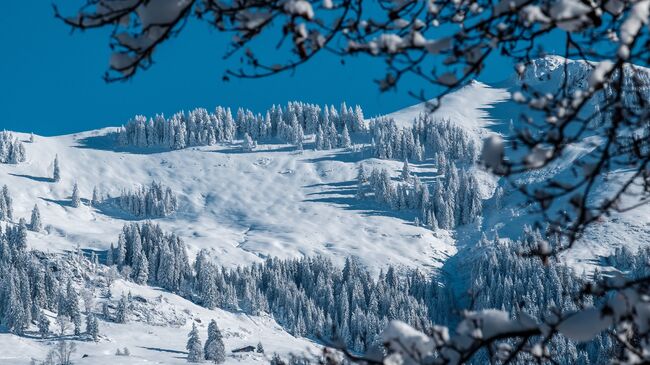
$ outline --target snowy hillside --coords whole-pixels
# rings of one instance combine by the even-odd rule
[[[9,141],[11,163],[0,163],[0,186],[8,186],[14,215],[5,218],[0,198],[0,219],[7,218],[7,227],[21,227],[20,218],[29,223],[36,205],[43,228],[27,231],[27,247],[58,256],[80,250],[101,262],[99,273],[75,275],[75,285],[91,287],[101,278],[92,301],[113,306],[122,294],[131,293],[135,314],[124,324],[112,320],[114,311],[102,318],[99,342],[78,341],[79,364],[126,363],[185,363],[187,334],[195,323],[203,335],[211,318],[219,323],[227,350],[263,342],[267,353],[228,354],[226,363],[265,363],[272,353],[318,351],[317,337],[302,317],[321,327],[336,323],[348,345],[358,351],[366,349],[389,318],[383,313],[373,318],[373,309],[423,324],[444,317],[444,310],[434,305],[449,306],[476,276],[475,259],[495,237],[515,242],[536,218],[522,204],[523,198],[501,181],[472,164],[478,156],[482,139],[495,132],[507,137],[515,126],[518,106],[510,100],[513,87],[522,80],[514,78],[493,87],[476,81],[444,97],[440,108],[426,118],[427,105],[418,104],[376,119],[364,121],[360,109],[342,107],[340,117],[336,110],[291,105],[285,110],[273,108],[266,116],[238,111],[236,131],[227,131],[234,118],[220,109],[209,115],[201,110],[171,117],[137,118],[126,126],[52,137],[13,133],[22,144]],[[154,273],[145,273],[141,282],[132,270],[142,259],[144,241],[124,243],[124,224],[150,222],[183,241],[191,264],[199,254],[216,267],[205,280],[197,264],[184,270],[191,272],[173,289],[153,280]],[[578,271],[594,269],[621,244],[635,248],[650,238],[650,207],[622,215],[615,215],[597,224],[563,260]],[[36,323],[25,325],[26,336],[0,332],[0,363],[27,364],[31,358],[44,359],[53,341],[36,339]],[[529,185],[566,172],[573,162],[589,154],[596,141],[589,138],[571,147],[556,164],[520,177]],[[555,56],[535,62],[522,77],[550,91],[560,83],[563,62]],[[265,276],[289,271],[288,267],[301,273],[295,277],[297,304],[293,308],[279,300]],[[227,306],[209,304],[201,291],[206,281],[218,282],[232,300]],[[138,200],[152,181],[169,190],[164,203]],[[589,76],[592,65],[574,62],[570,64],[571,82],[581,86]],[[331,260],[337,270],[321,262],[291,261],[269,264],[271,258],[293,259],[317,257]],[[405,286],[418,289],[391,302],[379,296]],[[317,277],[331,292],[321,293],[307,281],[330,269],[334,274]],[[164,212],[151,216],[132,212],[150,212],[137,204],[162,204]],[[115,264],[123,273],[113,282],[105,264]],[[115,349],[129,347],[130,357],[115,357]],[[60,167],[60,181],[53,179],[55,157]],[[369,329],[354,323],[361,315],[366,317]],[[77,207],[72,196],[76,184],[81,201]],[[245,278],[260,280],[252,290]],[[440,290],[437,279],[445,280],[446,288]],[[48,309],[52,324],[58,315]],[[394,276],[412,275],[402,282]],[[7,232],[7,241],[17,239]],[[599,186],[604,195],[608,186]]]
[[[211,310],[195,305],[180,297],[153,288],[140,286],[129,282],[117,281],[110,288],[115,293],[129,293],[143,303],[137,314],[147,315],[124,325],[101,321],[99,342],[85,341],[78,341],[74,364],[185,364],[187,353],[185,346],[187,335],[195,322],[201,333],[204,342],[208,323],[213,319],[218,322],[223,334],[226,348],[233,349],[263,343],[265,354],[255,353],[247,353],[227,358],[226,364],[249,363],[268,363],[273,353],[285,354],[318,351],[318,347],[309,340],[295,338],[282,329],[275,321],[267,316],[257,317],[220,310]],[[20,337],[6,333],[0,333],[0,364],[29,364],[32,359],[44,359],[56,340],[39,340],[29,337]],[[116,351],[128,348],[130,356],[116,356]],[[53,327],[56,315],[49,313]]]
[[[30,245],[41,250],[60,251],[73,249],[77,244],[88,249],[105,250],[116,241],[122,225],[136,219],[113,207],[71,207],[69,201],[74,183],[78,184],[82,199],[90,200],[94,186],[107,195],[118,196],[122,190],[159,181],[170,187],[178,196],[179,210],[171,216],[154,220],[166,230],[176,233],[189,244],[191,258],[201,248],[212,250],[218,263],[229,266],[258,262],[267,257],[294,257],[324,254],[342,263],[347,255],[359,256],[367,266],[378,269],[388,264],[421,267],[434,267],[454,252],[452,241],[445,234],[435,235],[429,230],[413,226],[411,219],[403,219],[384,208],[355,199],[356,178],[358,163],[371,157],[369,152],[349,152],[340,150],[296,152],[290,145],[262,145],[253,152],[243,152],[238,144],[191,148],[178,151],[154,153],[144,150],[133,152],[117,152],[106,148],[111,145],[103,137],[113,129],[109,129],[56,137],[36,137],[35,143],[26,143],[27,161],[18,165],[0,164],[0,185],[8,184],[14,199],[15,218],[29,218],[34,203],[39,206],[45,230],[41,233],[30,233]],[[57,154],[61,163],[61,182],[53,183],[48,180],[52,173],[52,162]],[[372,159],[364,163],[388,166],[397,175],[402,163]],[[28,135],[18,135],[22,139],[27,140]],[[422,173],[426,174],[428,167],[422,167]]]

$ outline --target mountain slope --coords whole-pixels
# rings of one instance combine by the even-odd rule
[[[139,220],[107,202],[91,208],[87,202],[95,186],[104,195],[115,197],[124,191],[155,180],[171,188],[180,200],[178,210],[168,217],[151,219],[166,231],[175,233],[187,243],[191,260],[200,249],[208,249],[215,262],[229,268],[259,262],[270,257],[326,256],[341,266],[349,255],[357,258],[375,274],[389,265],[420,269],[428,274],[444,272],[464,291],[463,278],[472,270],[467,265],[481,236],[515,239],[521,235],[523,226],[537,220],[522,203],[524,199],[501,181],[475,167],[468,168],[477,180],[484,209],[477,222],[449,230],[433,230],[413,224],[419,212],[406,210],[398,211],[370,200],[356,199],[359,166],[387,168],[393,178],[400,174],[403,162],[374,159],[365,137],[355,139],[355,148],[324,151],[297,151],[294,146],[269,142],[260,144],[254,151],[244,151],[238,142],[190,148],[175,151],[115,147],[114,127],[52,138],[36,136],[34,143],[25,143],[28,160],[17,165],[0,164],[0,185],[8,185],[14,201],[14,224],[21,218],[28,219],[33,205],[38,205],[44,224],[43,232],[28,232],[30,248],[57,253],[80,248],[103,252],[116,242],[123,225]],[[216,318],[227,334],[226,345],[230,349],[263,339],[268,350],[285,354],[290,351],[317,348],[309,340],[292,337],[271,318],[201,308],[180,297],[154,288],[117,280],[112,289],[117,294],[130,291],[159,309],[159,321],[181,319],[175,326],[160,326],[139,322],[123,325],[103,323],[104,339],[98,344],[80,344],[80,351],[94,354],[85,363],[145,362],[184,363],[184,342],[193,320],[204,327],[209,319]],[[446,96],[433,117],[459,126],[478,142],[488,134],[497,133],[507,136],[516,126],[519,106],[510,100],[512,90],[521,80],[513,79],[493,87],[476,81]],[[635,246],[650,239],[650,211],[645,207],[631,213],[613,216],[595,226],[564,260],[580,270],[593,268],[620,244]],[[2,333],[0,337],[5,362],[26,364],[31,356],[43,358],[49,343]],[[565,173],[572,163],[590,153],[595,139],[590,136],[579,144],[569,147],[565,156],[549,167],[522,176],[520,181],[531,184]],[[552,91],[561,78],[563,61],[555,56],[538,61],[523,77]],[[411,170],[431,190],[442,177],[435,160],[431,158],[411,165]],[[387,115],[403,127],[410,126],[414,118],[426,111],[426,104],[418,104]],[[570,67],[573,82],[579,87],[589,75],[591,65],[575,62]],[[76,209],[70,205],[70,197],[74,183],[78,184],[84,204]],[[61,160],[62,180],[55,183],[50,180],[55,155]],[[128,346],[133,354],[130,359],[115,358],[115,348]],[[252,355],[242,360],[232,357],[228,361],[249,363],[267,361],[263,356]],[[498,185],[506,189],[502,204],[495,204],[493,194]],[[28,135],[16,134],[22,140],[28,140]],[[600,185],[605,195],[609,187]],[[307,149],[314,137],[308,136]]]
[[[34,248],[55,251],[70,250],[78,244],[83,248],[104,250],[116,241],[122,226],[135,218],[110,206],[72,208],[69,204],[73,184],[77,182],[83,199],[89,199],[94,186],[106,194],[117,197],[122,190],[160,180],[179,196],[179,210],[171,216],[155,220],[165,230],[176,233],[184,239],[190,248],[190,258],[201,248],[211,249],[218,263],[230,267],[259,261],[266,257],[291,257],[321,254],[331,257],[340,263],[349,255],[359,256],[366,265],[376,270],[388,264],[416,267],[430,267],[454,252],[452,242],[443,234],[437,238],[431,231],[411,225],[412,217],[391,212],[384,207],[355,199],[357,166],[361,160],[370,165],[385,165],[397,174],[401,163],[368,159],[368,152],[351,153],[344,151],[305,151],[300,154],[287,145],[263,145],[251,153],[243,153],[236,144],[156,153],[128,153],[102,149],[100,143],[111,129],[106,129],[73,135],[54,137],[36,137],[35,144],[26,143],[27,161],[18,165],[0,165],[0,184],[7,184],[14,198],[15,217],[28,219],[34,203],[39,206],[45,228],[43,233],[30,233],[30,243]],[[55,154],[59,156],[63,179],[59,183],[48,182]]]

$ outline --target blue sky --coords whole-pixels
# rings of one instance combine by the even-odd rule
[[[415,79],[406,80],[396,92],[380,93],[372,80],[382,75],[382,61],[360,58],[347,59],[345,65],[341,65],[339,58],[332,55],[321,55],[292,74],[284,74],[265,79],[221,81],[224,68],[238,65],[238,57],[224,61],[222,57],[227,47],[230,35],[220,34],[198,21],[191,22],[179,37],[173,39],[159,49],[155,57],[156,64],[149,71],[141,72],[129,82],[107,84],[101,78],[106,69],[109,56],[107,31],[99,30],[71,33],[69,28],[53,17],[53,11],[49,1],[8,1],[0,15],[0,39],[4,50],[0,60],[0,128],[49,135],[69,133],[123,124],[135,114],[153,115],[160,112],[167,114],[200,106],[210,109],[218,105],[234,107],[242,106],[261,112],[274,103],[284,103],[291,100],[339,105],[342,101],[363,106],[367,117],[388,112],[416,103],[407,93],[408,89],[417,90],[428,86]],[[510,65],[495,68],[486,81],[494,81],[505,77],[512,70]],[[61,4],[70,2],[56,1]]]

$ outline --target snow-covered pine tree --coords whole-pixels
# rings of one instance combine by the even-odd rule
[[[352,145],[350,136],[347,125],[344,125],[343,128],[341,135],[340,142],[340,147],[347,149],[349,149]]]
[[[42,310],[39,313],[38,320],[38,324],[39,334],[41,338],[45,338],[48,336],[50,329],[50,321]]]
[[[364,117],[362,109],[359,105],[356,105],[354,111],[353,121],[352,125],[353,131],[358,132],[365,130],[365,126]]]
[[[208,337],[205,344],[205,359],[210,361],[214,363],[223,363],[225,360],[225,346],[223,342],[222,335],[214,318],[210,323],[208,327]]]
[[[319,124],[317,131],[315,135],[315,140],[314,149],[317,150],[323,150],[325,142],[324,141],[324,135],[322,127]]]
[[[81,332],[81,315],[79,303],[79,295],[72,282],[72,280],[68,280],[66,291],[66,307],[65,312],[70,318],[74,326],[74,335],[79,336]]]
[[[35,204],[31,214],[31,221],[30,219],[29,229],[32,231],[37,232],[41,231],[42,227],[42,222],[40,212],[37,204]]]
[[[143,284],[147,283],[149,276],[149,263],[147,258],[144,253],[140,253],[137,257],[137,259],[133,267],[134,271],[134,281],[139,284]]]
[[[264,353],[264,348],[261,341],[259,342],[258,343],[256,347],[256,352],[259,353]]]
[[[126,257],[126,243],[124,235],[121,234],[118,239],[117,250],[115,262],[120,269],[125,263]]]
[[[127,297],[123,293],[119,301],[118,302],[115,314],[115,322],[118,323],[126,323],[127,319],[128,319],[129,305],[127,299]]]
[[[0,220],[13,219],[13,206],[12,208],[13,201],[9,191],[7,185],[4,185],[1,192],[0,197]]]
[[[98,191],[97,186],[96,186],[93,188],[92,197],[90,201],[90,206],[92,207],[96,207],[100,202],[99,192]]]
[[[86,318],[86,333],[96,342],[98,341],[99,333],[99,326],[97,318],[93,313],[90,313]]]
[[[245,133],[243,139],[242,146],[242,150],[249,152],[254,150],[256,146],[255,142],[248,133]]]
[[[410,167],[407,159],[404,159],[403,167],[402,168],[401,173],[401,177],[403,181],[409,181],[409,180],[411,177]]]
[[[106,265],[110,267],[111,266],[114,264],[114,257],[115,251],[113,243],[111,243],[111,245],[109,249],[107,250],[106,255]]]
[[[338,147],[339,147],[339,135],[334,122],[330,122],[329,126],[327,128],[324,132],[326,133],[326,149],[334,149]]]
[[[75,207],[75,208],[80,206],[81,204],[81,200],[80,200],[78,184],[75,182],[73,186],[73,189],[71,197],[71,206]]]
[[[297,150],[301,151],[303,148],[304,132],[302,127],[299,122],[294,125],[292,125],[292,134],[291,143],[296,146]]]
[[[188,340],[186,346],[188,353],[187,360],[188,362],[197,363],[203,361],[203,347],[199,335],[198,330],[195,323],[192,323],[192,329],[188,335]]]
[[[58,155],[56,155],[53,164],[54,164],[53,171],[52,180],[55,182],[59,182],[61,178],[60,173],[60,167],[59,162]]]

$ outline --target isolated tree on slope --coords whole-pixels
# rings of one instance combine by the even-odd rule
[[[61,177],[60,176],[60,169],[58,155],[56,155],[54,161],[53,175],[52,180],[55,182],[59,182]]]
[[[210,323],[208,327],[208,337],[205,344],[205,359],[211,361],[215,363],[223,363],[225,360],[225,346],[222,339],[222,335],[214,318]]]
[[[38,205],[35,204],[33,209],[32,211],[31,218],[29,226],[30,230],[37,232],[41,231],[42,227],[41,215],[39,210]]]
[[[188,351],[188,356],[187,358],[188,362],[192,362],[194,363],[203,361],[203,347],[201,343],[199,335],[198,330],[194,322],[192,329],[188,335],[188,339],[186,347]]]
[[[74,207],[78,207],[81,205],[81,201],[79,195],[78,183],[77,185],[76,181],[73,187],[73,190],[71,198],[71,205]]]

